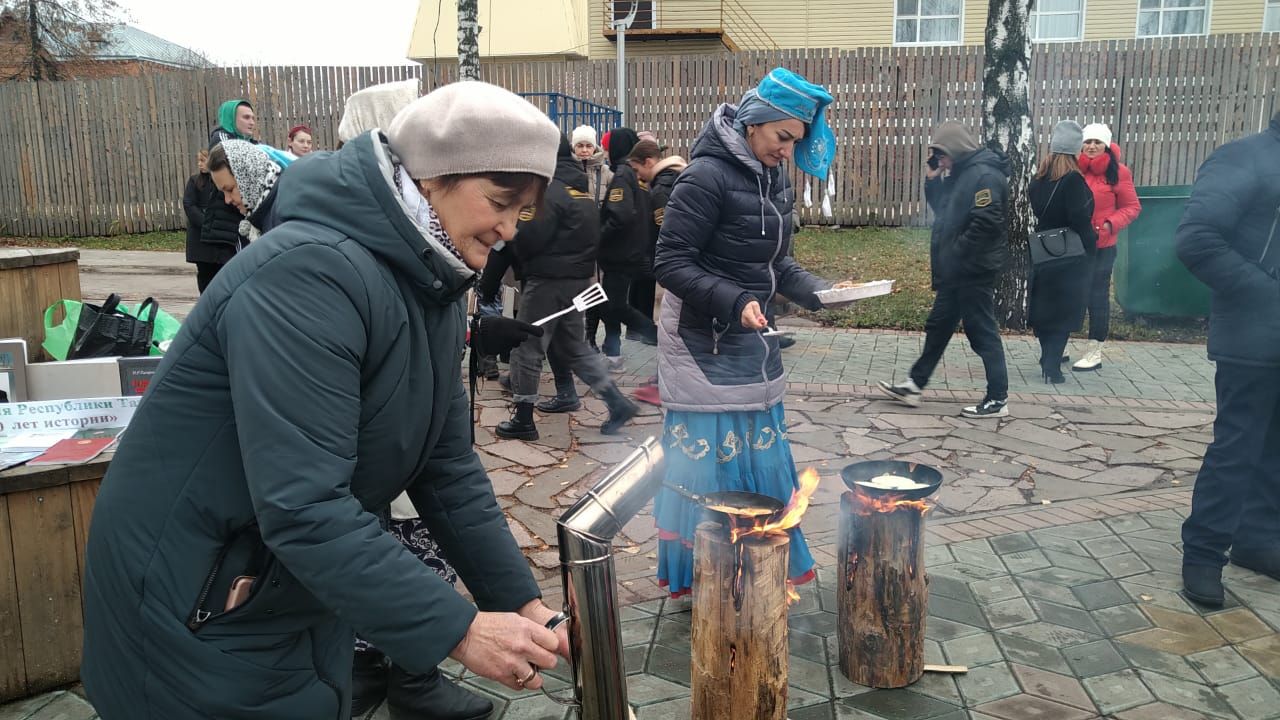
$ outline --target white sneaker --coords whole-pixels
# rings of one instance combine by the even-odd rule
[[[965,407],[962,411],[962,416],[975,419],[1006,417],[1008,414],[1007,401],[987,398],[982,401],[979,405]]]
[[[921,402],[921,388],[912,380],[908,379],[905,383],[893,384],[883,381],[878,382],[879,387],[889,396],[911,407],[918,407]]]
[[[625,361],[622,356],[606,356],[607,367],[610,373],[617,374],[626,373]]]
[[[1090,341],[1086,351],[1085,355],[1072,366],[1072,371],[1091,371],[1096,370],[1102,366],[1103,358],[1103,343],[1099,341]]]

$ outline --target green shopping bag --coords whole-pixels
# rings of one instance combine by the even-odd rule
[[[75,337],[82,306],[80,301],[62,299],[54,303],[47,308],[44,315],[44,327],[45,339],[41,346],[54,358],[60,361],[66,359]],[[171,340],[176,336],[181,325],[179,321],[165,311],[156,309],[150,354],[156,357],[165,353],[156,345]],[[137,309],[120,302],[119,309],[129,315],[137,317]],[[55,325],[53,319],[58,309],[63,309],[63,319]]]

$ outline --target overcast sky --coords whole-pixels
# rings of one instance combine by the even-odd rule
[[[219,65],[254,64],[361,65],[404,64],[419,0],[216,0],[200,4],[175,0],[115,0],[128,15],[125,21],[143,30],[202,53]]]

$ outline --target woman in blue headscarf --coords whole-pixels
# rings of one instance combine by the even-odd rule
[[[699,494],[717,491],[751,491],[788,501],[799,484],[788,441],[782,403],[786,383],[776,336],[766,336],[768,305],[778,293],[811,310],[821,306],[815,294],[831,285],[803,269],[790,256],[794,193],[782,166],[790,158],[807,173],[824,180],[834,155],[834,137],[823,116],[831,94],[796,74],[778,67],[736,105],[720,105],[693,146],[691,162],[677,180],[665,210],[655,257],[655,276],[666,292],[659,321],[659,388],[666,415],[663,439],[668,481]],[[700,509],[674,491],[663,488],[656,501],[655,515],[660,533],[658,579],[675,597],[690,592],[693,574],[692,544]],[[812,579],[814,563],[800,530],[791,530],[789,574],[795,585]]]

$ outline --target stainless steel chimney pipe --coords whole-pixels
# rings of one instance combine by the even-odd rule
[[[558,521],[559,550],[566,609],[569,616],[570,656],[576,702],[580,720],[623,720],[633,716],[628,702],[617,594],[617,582],[611,543],[626,523],[654,497],[661,486],[664,470],[664,454],[660,443],[651,436],[581,498]]]

